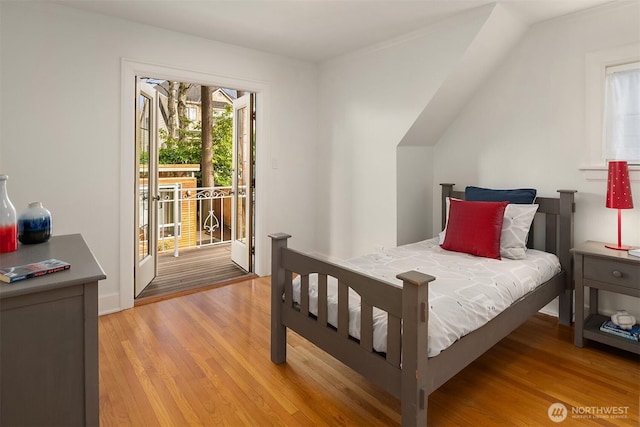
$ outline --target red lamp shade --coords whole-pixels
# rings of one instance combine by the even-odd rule
[[[621,240],[621,209],[629,209],[633,208],[633,203],[628,170],[628,166],[626,161],[610,161],[608,168],[608,178],[606,202],[606,207],[611,208],[618,209],[618,240],[617,244],[610,244],[604,245],[608,248],[619,250],[629,250],[630,246],[622,245]]]
[[[629,209],[633,208],[633,203],[628,170],[628,166],[626,161],[610,161],[608,167],[608,180],[606,202],[606,208],[623,209]]]

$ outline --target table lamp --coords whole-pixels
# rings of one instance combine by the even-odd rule
[[[610,161],[608,165],[608,177],[606,201],[606,208],[618,209],[618,237],[617,244],[606,244],[605,247],[618,250],[628,250],[632,247],[621,244],[621,209],[633,209],[632,195],[630,185],[630,180],[628,170],[628,166],[626,161]]]

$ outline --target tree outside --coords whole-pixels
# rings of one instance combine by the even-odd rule
[[[232,181],[232,115],[231,106],[227,106],[224,112],[214,111],[211,115],[210,125],[208,131],[208,135],[203,135],[202,121],[190,120],[186,115],[184,105],[184,94],[188,86],[182,83],[169,82],[168,99],[169,111],[175,111],[178,116],[178,120],[172,119],[170,123],[178,123],[177,128],[160,129],[159,164],[201,164],[201,172],[197,172],[198,186],[230,186]],[[203,165],[203,152],[207,157],[207,149],[211,152],[211,161]],[[207,92],[210,97],[213,88],[204,86],[203,98]],[[213,175],[210,179],[202,176],[202,172]],[[203,146],[203,142],[208,145],[210,140],[211,147]],[[209,116],[203,108],[203,115]],[[205,116],[205,127],[208,120]],[[203,107],[207,102],[203,102]],[[206,108],[211,111],[210,107]]]

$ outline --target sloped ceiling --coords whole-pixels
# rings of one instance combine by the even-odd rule
[[[492,4],[494,0],[342,0],[335,1],[277,0],[47,0],[45,1],[76,8],[249,48],[314,62],[319,62],[420,29],[451,16],[483,5]],[[612,0],[499,0],[498,3],[507,4],[528,24],[606,3]]]
[[[465,103],[492,71],[518,42],[528,27],[526,23],[501,4],[494,4],[493,9],[485,22],[461,58],[445,79],[401,141],[399,146],[432,146],[436,144],[451,122],[456,117],[463,107]]]
[[[615,1],[607,0],[425,0],[420,1],[386,0],[295,1],[265,0],[226,1],[216,0],[49,0],[54,3],[228,43],[313,62],[320,62],[433,25],[448,18],[482,6],[493,8],[492,12],[457,64],[442,83],[400,142],[399,146],[433,146],[484,79],[519,40],[528,27],[533,23],[597,6]]]

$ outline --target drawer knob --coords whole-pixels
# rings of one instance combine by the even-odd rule
[[[623,275],[620,271],[616,270],[613,270],[612,273],[613,276],[617,278],[621,278]]]

